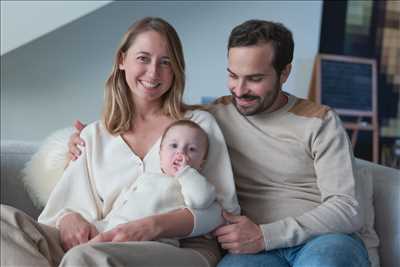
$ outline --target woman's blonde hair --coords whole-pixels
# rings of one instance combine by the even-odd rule
[[[161,18],[153,17],[146,17],[132,24],[124,35],[115,56],[112,72],[106,82],[105,95],[105,102],[103,112],[103,121],[106,128],[111,134],[120,134],[131,129],[132,123],[135,114],[135,109],[130,89],[126,82],[124,71],[119,69],[119,63],[139,34],[148,31],[154,31],[162,35],[167,40],[173,77],[173,82],[171,87],[162,97],[162,111],[164,115],[168,115],[175,119],[182,119],[186,106],[182,100],[185,84],[185,65],[182,47],[180,40],[176,31],[170,24]]]

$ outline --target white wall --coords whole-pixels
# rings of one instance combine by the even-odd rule
[[[189,103],[199,103],[202,96],[220,96],[228,93],[226,86],[226,44],[231,29],[239,23],[252,18],[264,19],[283,22],[293,32],[295,41],[295,55],[292,73],[285,87],[287,91],[306,98],[314,58],[318,50],[322,7],[322,2],[312,1],[302,1],[230,2],[226,1],[214,2],[171,2],[167,1],[153,2],[121,2],[117,1],[13,51],[1,56],[1,139],[41,140],[56,129],[71,125],[77,117],[88,123],[99,118],[102,104],[104,82],[111,69],[114,53],[122,35],[133,21],[144,16],[160,16],[170,22],[180,34],[184,48],[187,66],[187,83],[185,98]]]

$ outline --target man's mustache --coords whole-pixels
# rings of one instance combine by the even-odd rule
[[[234,98],[240,99],[249,100],[259,99],[261,97],[257,96],[248,94],[243,95],[239,97],[234,93],[232,91],[232,96],[233,94]]]

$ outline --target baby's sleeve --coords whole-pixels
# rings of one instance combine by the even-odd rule
[[[204,209],[208,207],[215,201],[216,197],[216,193],[215,188],[212,184],[208,182],[206,178],[193,168],[186,166],[178,173],[177,178],[181,186],[181,191],[184,199],[185,205],[190,208],[197,209]]]

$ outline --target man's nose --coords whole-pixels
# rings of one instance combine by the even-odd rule
[[[244,80],[242,79],[238,79],[236,83],[234,89],[233,87],[233,91],[235,95],[235,96],[240,97],[244,95],[245,93],[246,95],[246,85]]]

